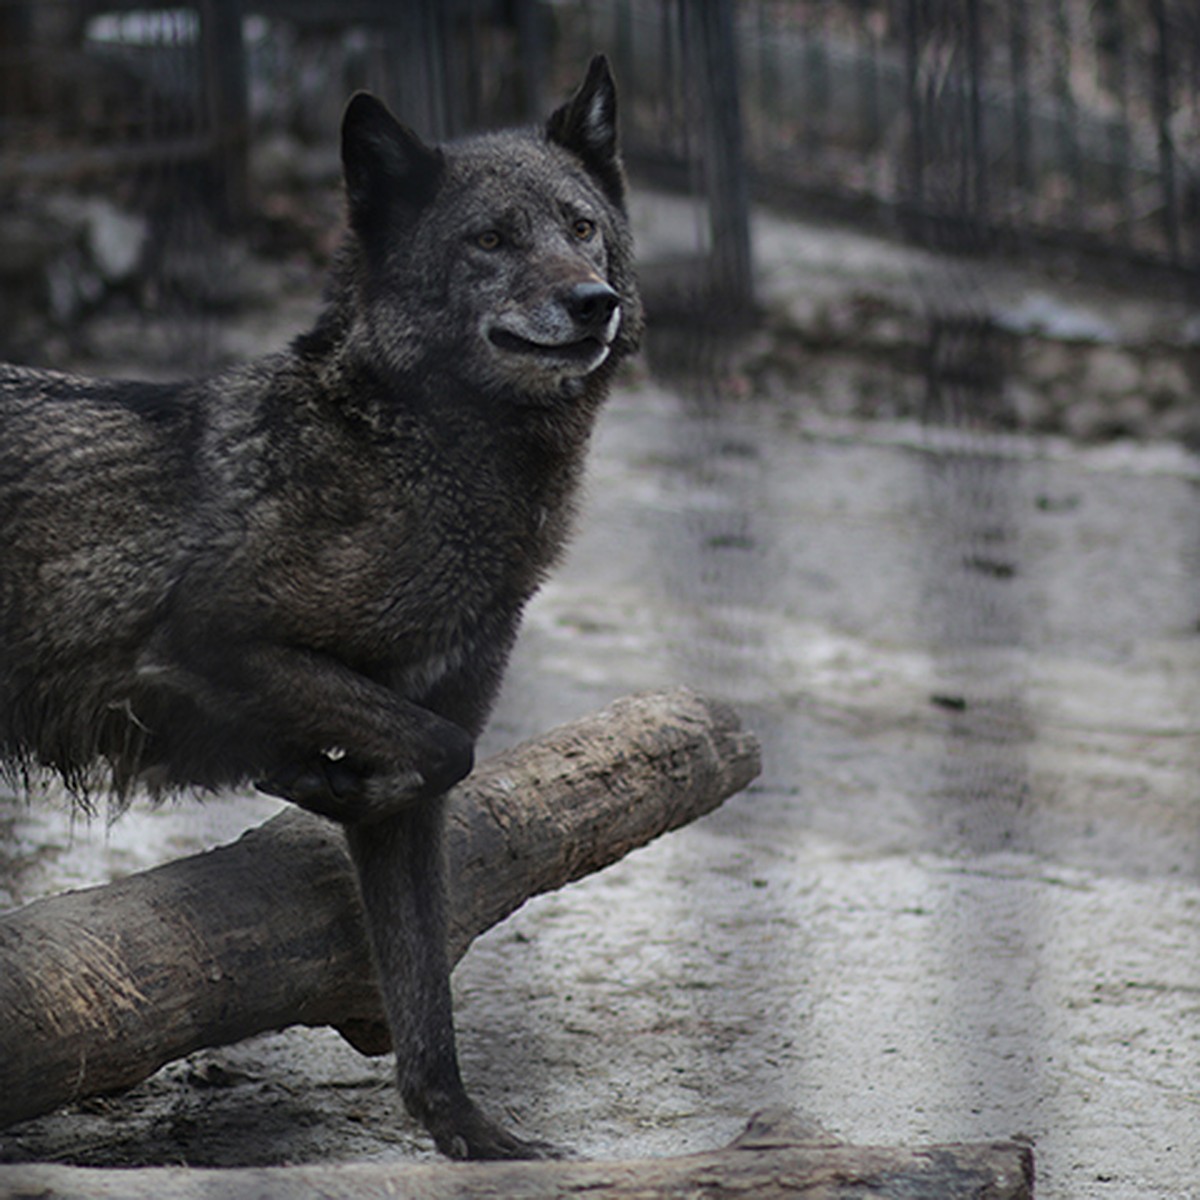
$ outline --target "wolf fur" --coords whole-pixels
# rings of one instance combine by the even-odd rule
[[[370,926],[405,1102],[450,1156],[508,1158],[539,1153],[483,1116],[459,1079],[450,1003],[441,863],[442,794],[467,773],[527,601],[564,548],[588,437],[618,362],[636,348],[642,325],[616,140],[616,92],[605,60],[595,58],[579,91],[540,128],[487,134],[431,149],[365,93],[349,101],[341,135],[349,224],[319,320],[286,351],[206,379],[175,384],[108,382],[0,366],[0,757],[19,773],[51,768],[80,796],[217,788],[249,782],[344,823]]]

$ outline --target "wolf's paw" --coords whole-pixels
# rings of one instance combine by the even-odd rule
[[[364,777],[343,758],[324,753],[301,762],[287,765],[254,785],[258,790],[290,801],[311,812],[343,822],[361,819],[365,800]]]
[[[415,803],[441,795],[470,774],[474,764],[474,743],[470,736],[458,726],[442,721],[436,738],[429,741],[420,759],[370,776],[364,787],[365,810],[361,819],[370,821],[384,818]]]
[[[411,760],[382,770],[365,771],[339,750],[330,750],[281,768],[254,784],[260,791],[286,799],[312,812],[345,823],[371,823],[395,815],[414,804],[441,795],[471,772],[474,764],[474,742],[468,733],[450,722],[438,719],[435,728],[429,733]]]
[[[431,1117],[426,1120],[427,1127],[439,1150],[449,1158],[461,1160],[546,1159],[558,1159],[566,1157],[565,1151],[546,1142],[519,1138],[488,1118],[469,1100],[467,1106],[443,1117]]]

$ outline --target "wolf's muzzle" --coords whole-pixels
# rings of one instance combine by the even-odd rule
[[[608,357],[621,320],[620,297],[615,290],[598,278],[593,277],[565,285],[547,294],[541,303],[525,308],[511,308],[484,332],[492,346],[525,372],[531,367],[550,378],[587,374],[594,370]]]

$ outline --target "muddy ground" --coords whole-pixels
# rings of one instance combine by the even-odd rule
[[[1200,1197],[1200,460],[1171,441],[1086,446],[1056,437],[937,430],[902,420],[837,419],[800,393],[719,403],[696,382],[654,383],[645,375],[627,380],[602,420],[580,534],[570,559],[533,605],[484,749],[506,745],[633,689],[685,682],[732,700],[764,740],[763,778],[716,813],[583,882],[532,903],[474,945],[454,978],[465,1075],[481,1102],[517,1126],[591,1157],[674,1154],[728,1143],[756,1108],[784,1104],[846,1141],[898,1143],[1027,1137],[1035,1144],[1042,1199]],[[0,1161],[253,1164],[373,1157],[430,1157],[429,1145],[390,1094],[388,1061],[362,1059],[330,1031],[293,1030],[191,1057],[131,1091],[0,1132]],[[60,810],[4,802],[0,904],[112,877],[226,839],[275,810],[263,797],[232,797],[82,825]]]

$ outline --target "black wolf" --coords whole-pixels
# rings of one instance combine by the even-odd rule
[[[405,1101],[447,1155],[514,1158],[539,1152],[486,1119],[466,1094],[458,1071],[448,982],[440,840],[443,793],[468,772],[525,604],[565,545],[588,434],[618,362],[636,348],[642,325],[616,140],[616,94],[606,61],[596,58],[577,94],[540,128],[483,135],[431,149],[365,93],[349,101],[341,135],[349,223],[320,319],[285,352],[204,380],[168,385],[87,380],[61,374],[0,366],[0,757],[17,772],[51,768],[78,794],[215,788],[249,782],[344,823],[368,915]]]

